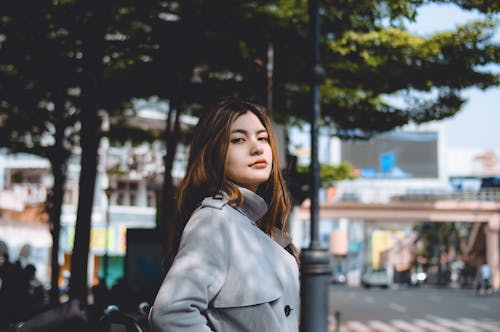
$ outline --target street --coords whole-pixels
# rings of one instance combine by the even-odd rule
[[[340,286],[330,286],[330,332],[337,332],[335,314],[337,310],[340,314],[339,332],[370,332],[374,331],[385,332],[452,332],[456,331],[467,332],[500,331],[500,294],[477,296],[473,290],[442,289],[432,288],[368,289]]]

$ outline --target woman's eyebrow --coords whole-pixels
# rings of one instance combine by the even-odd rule
[[[233,129],[232,131],[231,129],[231,134],[236,133],[241,133],[245,135],[248,135],[248,132],[246,130],[242,129]]]
[[[236,133],[241,133],[245,135],[248,135],[248,131],[243,129],[234,129],[230,132],[231,134]],[[265,129],[261,129],[257,131],[256,134],[267,133],[267,130]]]

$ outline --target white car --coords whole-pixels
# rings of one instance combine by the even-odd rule
[[[389,276],[386,269],[385,268],[381,268],[379,269],[375,269],[364,273],[361,278],[361,284],[364,288],[377,287],[386,288],[388,287],[390,283]]]

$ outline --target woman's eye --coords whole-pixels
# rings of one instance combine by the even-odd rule
[[[242,138],[235,138],[231,140],[231,143],[240,143],[244,142],[244,139]]]
[[[269,140],[270,139],[266,136],[264,137],[257,138],[260,140],[258,141],[261,141],[268,142]]]

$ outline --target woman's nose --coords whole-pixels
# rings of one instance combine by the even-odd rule
[[[258,140],[253,140],[255,141],[252,141],[251,151],[251,155],[258,155],[263,153],[263,148]]]

